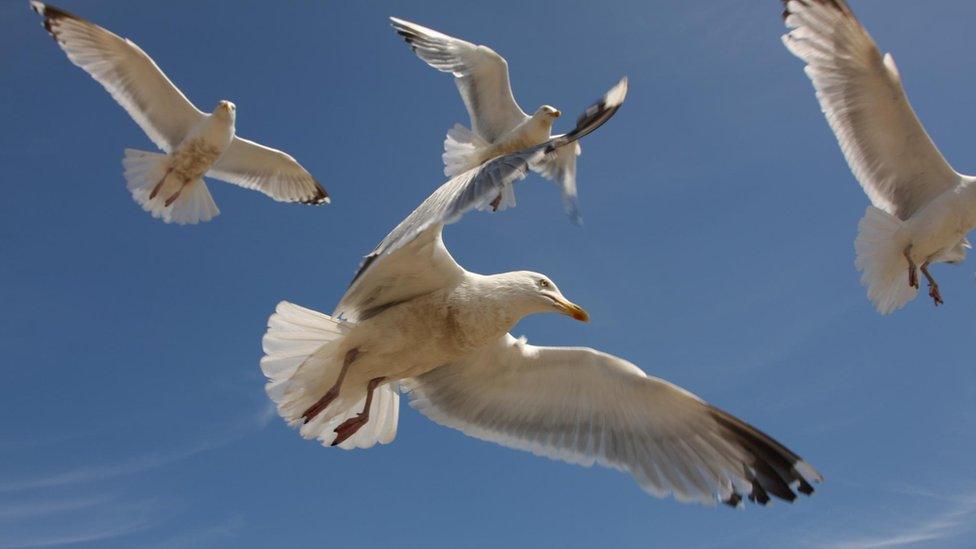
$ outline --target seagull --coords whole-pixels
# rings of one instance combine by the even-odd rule
[[[795,453],[753,427],[669,382],[650,376],[623,359],[588,348],[534,346],[507,333],[523,316],[540,313],[558,313],[587,322],[587,311],[568,300],[549,276],[525,270],[485,276],[467,271],[456,263],[442,241],[442,229],[472,209],[485,209],[501,190],[524,178],[529,166],[569,146],[611,117],[618,106],[604,100],[586,112],[572,132],[523,151],[503,155],[447,181],[406,218],[365,259],[332,316],[281,301],[268,322],[261,367],[269,381],[266,388],[280,415],[306,437],[348,450],[393,442],[397,429],[400,387],[409,393],[413,407],[437,423],[487,441],[586,466],[596,463],[630,472],[643,489],[661,498],[671,492],[680,500],[738,505],[744,496],[763,505],[774,496],[792,502],[797,491],[809,495],[822,477]]]
[[[236,105],[223,99],[210,114],[199,111],[166,76],[149,56],[133,42],[68,12],[35,0],[30,0],[30,7],[44,18],[44,26],[73,63],[86,71],[108,91],[164,154],[126,148],[123,163],[127,186],[136,202],[153,215],[167,223],[192,224],[213,219],[219,211],[203,179],[205,175],[264,193],[277,201],[320,205],[330,202],[328,193],[292,156],[235,135]]]
[[[510,84],[507,60],[488,47],[474,44],[398,18],[391,17],[392,26],[418,56],[432,67],[441,71],[452,73],[470,117],[471,129],[458,124],[450,129],[444,142],[444,175],[451,177],[478,166],[490,159],[544,143],[550,139],[552,125],[561,112],[551,105],[542,105],[530,116],[523,111],[515,100]],[[582,220],[578,202],[576,183],[576,158],[582,151],[577,143],[558,150],[539,164],[532,165],[532,169],[561,185],[564,205],[567,213],[575,224],[580,225]],[[620,92],[626,95],[626,82]]]
[[[869,297],[879,312],[885,315],[903,307],[918,294],[920,270],[928,281],[929,295],[936,306],[944,303],[937,283],[928,269],[934,262],[962,263],[970,246],[966,236],[976,225],[976,177],[960,174],[951,167],[929,137],[909,103],[892,55],[881,52],[844,0],[785,0],[784,22],[790,30],[782,39],[788,50],[806,63],[805,71],[813,83],[821,108],[836,136],[848,164],[872,203],[859,223],[859,231],[855,241],[856,263]]]

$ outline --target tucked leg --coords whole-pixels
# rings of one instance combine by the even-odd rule
[[[151,200],[155,198],[161,189],[162,186],[169,174],[171,173],[172,169],[169,169],[154,187],[150,194],[149,199]]]
[[[379,377],[369,381],[367,387],[367,395],[363,411],[356,416],[347,420],[337,427],[334,432],[338,434],[331,445],[335,446],[340,444],[356,433],[359,429],[367,423],[369,419],[369,412],[375,389],[385,378]]]
[[[178,190],[165,201],[164,206],[169,206],[178,199],[181,194],[182,190],[188,185],[189,181],[184,181]]]
[[[936,307],[944,303],[944,302],[940,294],[938,285],[928,270],[929,263],[925,262],[921,267],[922,272],[927,279],[930,289],[929,295],[933,300]]]
[[[499,206],[502,199],[502,195],[500,193],[490,204],[492,208],[492,211],[497,211]]]
[[[302,415],[303,423],[307,423],[313,419],[327,407],[339,394],[341,385],[349,367],[355,360],[359,353],[358,347],[346,352],[341,370],[337,379],[333,386],[314,404],[305,411]]]
[[[918,289],[919,287],[919,283],[917,267],[911,257],[911,251],[912,247],[910,244],[903,252],[904,256],[909,264],[909,271],[908,275],[909,279],[909,286]]]

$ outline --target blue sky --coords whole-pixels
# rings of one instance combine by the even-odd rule
[[[67,1],[62,6],[138,42],[199,107],[209,110],[221,98],[237,102],[239,134],[291,152],[331,191],[333,205],[317,208],[281,204],[220,182],[209,185],[223,214],[207,225],[170,227],[143,213],[126,192],[120,164],[124,147],[152,150],[151,142],[97,84],[68,62],[21,0],[0,2],[0,158],[4,175],[0,212],[0,356],[0,546],[198,547],[337,546],[698,546],[876,546],[914,542],[934,546],[976,545],[976,434],[976,378],[971,351],[976,322],[974,263],[935,267],[947,304],[937,310],[923,298],[889,318],[873,312],[853,266],[855,227],[867,204],[822,117],[799,62],[782,47],[779,2],[575,2],[276,3]],[[827,477],[814,497],[766,508],[708,508],[651,498],[620,472],[570,466],[477,441],[433,424],[404,405],[396,442],[366,451],[342,452],[304,441],[270,410],[258,364],[265,321],[280,298],[329,312],[340,297],[360,258],[442,181],[440,151],[444,132],[467,117],[450,79],[417,60],[386,24],[394,14],[497,49],[508,58],[517,98],[527,111],[547,102],[565,111],[559,130],[622,75],[630,76],[629,99],[616,118],[584,141],[579,173],[585,228],[567,222],[555,187],[534,175],[520,185],[518,208],[496,215],[472,214],[444,234],[458,262],[479,273],[528,268],[546,273],[593,316],[585,326],[554,315],[529,318],[514,329],[533,343],[587,345],[620,355],[753,423],[802,455]],[[884,50],[894,53],[915,109],[946,156],[960,172],[976,173],[973,2],[943,0],[937,9],[909,0],[860,0],[852,6]]]

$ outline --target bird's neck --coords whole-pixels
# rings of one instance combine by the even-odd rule
[[[466,321],[471,327],[492,337],[497,337],[507,333],[519,320],[531,312],[521,307],[515,289],[499,276],[486,276],[469,273],[465,281],[459,288],[464,304]]]

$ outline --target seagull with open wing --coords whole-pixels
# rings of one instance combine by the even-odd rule
[[[774,496],[792,502],[797,491],[810,495],[821,476],[796,454],[757,429],[665,380],[651,377],[626,360],[588,348],[532,346],[508,333],[526,315],[555,312],[585,322],[589,314],[567,299],[547,275],[525,271],[486,275],[469,272],[456,263],[443,243],[442,229],[472,209],[483,209],[525,175],[530,166],[547,160],[608,120],[620,106],[622,81],[581,117],[573,131],[531,148],[501,156],[449,179],[408,216],[366,258],[332,316],[281,301],[268,323],[261,366],[269,381],[266,388],[280,415],[306,437],[348,450],[392,442],[397,432],[400,386],[409,393],[412,406],[434,421],[484,440],[581,465],[599,464],[629,472],[644,490],[658,496],[673,495],[683,501],[739,503],[744,497],[764,505]]]
[[[310,204],[324,204],[330,201],[328,193],[297,161],[285,152],[267,147],[236,135],[236,105],[223,99],[209,115],[197,109],[138,45],[99,26],[58,8],[32,0],[30,6],[44,18],[44,26],[73,63],[86,71],[108,91],[165,154],[126,148],[123,163],[127,186],[136,202],[155,217],[169,223],[192,224],[213,219],[219,211],[203,179],[208,176],[262,192],[277,201]]]
[[[813,83],[820,105],[850,167],[872,203],[861,220],[855,241],[856,263],[870,299],[880,313],[887,314],[901,308],[917,296],[920,270],[928,281],[929,295],[937,306],[943,303],[939,286],[929,270],[933,263],[960,263],[971,246],[966,236],[976,225],[976,177],[956,173],[936,147],[910,105],[892,55],[882,53],[844,0],[785,0],[785,24],[791,30],[782,37],[787,49],[806,63],[805,72]]]
[[[516,101],[510,84],[507,60],[487,46],[474,44],[398,18],[390,17],[393,27],[419,57],[435,69],[452,74],[470,117],[471,129],[457,124],[449,131],[445,140],[443,157],[445,175],[454,176],[480,165],[490,159],[543,143],[550,139],[552,125],[562,112],[549,105],[542,105],[530,116],[523,111]],[[579,206],[576,179],[576,158],[581,152],[580,144],[574,143],[556,151],[530,167],[561,186],[564,208],[574,223],[581,224],[582,218]],[[511,196],[498,196],[491,203],[492,208],[498,209],[515,204]],[[627,90],[626,80],[616,88],[622,102]]]

